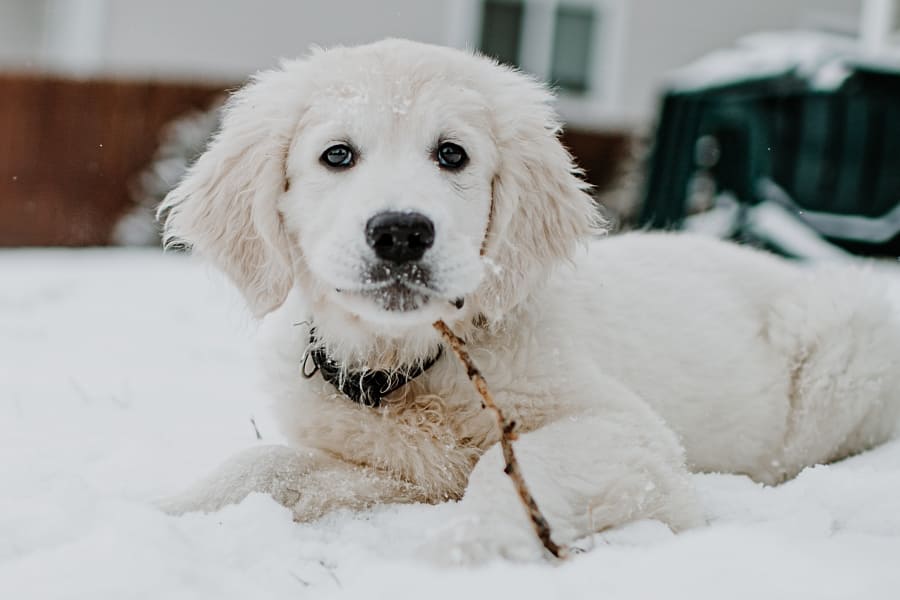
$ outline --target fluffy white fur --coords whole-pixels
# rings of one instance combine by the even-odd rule
[[[493,418],[484,412],[461,366],[448,353],[422,376],[391,395],[379,410],[353,404],[318,376],[305,380],[298,371],[308,344],[308,328],[294,323],[313,322],[330,353],[351,367],[389,368],[425,359],[441,344],[430,323],[441,317],[466,339],[496,398],[523,433],[517,445],[525,474],[560,543],[641,518],[655,518],[678,530],[704,522],[687,477],[689,470],[743,473],[765,484],[778,484],[809,465],[840,459],[891,437],[900,413],[900,330],[876,280],[861,270],[811,270],[735,245],[675,234],[634,234],[598,239],[594,209],[569,155],[556,139],[559,126],[547,91],[534,80],[479,56],[392,39],[367,46],[321,51],[258,76],[232,97],[217,138],[161,207],[169,239],[189,243],[230,275],[264,323],[272,385],[285,431],[295,446],[253,448],[168,505],[172,511],[211,510],[258,490],[271,494],[305,521],[340,507],[361,508],[377,503],[458,501],[466,516],[435,546],[444,554],[468,559],[501,555],[533,558],[541,551],[502,467]],[[383,210],[418,210],[435,222],[436,242],[423,259],[435,277],[418,310],[385,311],[363,267],[375,260],[362,231],[368,218]],[[444,139],[465,147],[471,162],[460,172],[442,171],[434,161],[433,148]],[[335,142],[349,142],[359,151],[355,167],[332,171],[317,160]],[[462,310],[449,301],[465,297]]]

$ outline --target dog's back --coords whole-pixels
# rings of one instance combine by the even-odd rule
[[[546,297],[573,306],[554,310],[585,339],[585,350],[596,357],[597,366],[640,394],[682,438],[690,466],[696,470],[744,473],[769,484],[794,476],[806,465],[835,460],[885,441],[893,433],[900,416],[900,325],[888,301],[883,276],[857,266],[821,268],[793,265],[765,253],[706,238],[679,234],[629,234],[596,241],[577,269],[577,277],[564,273],[557,281]]]

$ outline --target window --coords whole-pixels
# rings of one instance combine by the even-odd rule
[[[586,92],[589,87],[591,60],[594,34],[597,28],[594,7],[590,6],[575,6],[562,4],[557,7],[556,13],[550,76],[550,81],[559,88],[574,92]]]
[[[519,64],[520,49],[524,6],[522,1],[486,0],[483,5],[480,45],[482,52],[497,59],[502,62],[515,66]]]
[[[532,73],[557,87],[563,95],[570,99],[584,98],[593,102],[607,100],[606,93],[610,85],[605,79],[614,70],[607,64],[612,36],[619,19],[621,0],[475,0],[477,8],[476,15],[480,15],[479,41],[482,52]]]
[[[484,53],[532,74],[554,86],[557,92],[556,108],[568,122],[590,127],[611,118],[618,118],[618,90],[622,73],[628,0],[452,0],[448,20],[448,44],[462,48],[474,45]]]

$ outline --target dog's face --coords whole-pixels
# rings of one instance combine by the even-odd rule
[[[240,286],[255,314],[262,315],[279,306],[293,287],[301,288],[313,320],[350,322],[363,339],[368,335],[406,337],[441,317],[451,323],[483,313],[488,319],[501,316],[538,286],[551,267],[570,256],[576,242],[590,233],[596,221],[592,203],[568,154],[557,139],[558,124],[545,88],[528,77],[481,57],[450,49],[390,39],[367,46],[322,51],[261,75],[233,96],[225,110],[222,127],[208,149],[161,206],[168,241],[183,241],[212,258]]]
[[[319,82],[319,92],[311,99],[300,119],[286,156],[287,190],[277,204],[288,232],[292,233],[309,274],[309,281],[323,298],[371,322],[391,324],[428,323],[457,308],[478,287],[484,268],[481,255],[491,212],[491,186],[497,166],[496,148],[491,137],[491,106],[480,94],[437,77],[422,81],[411,80],[408,73],[388,71],[376,64],[362,72],[337,73],[329,80]]]

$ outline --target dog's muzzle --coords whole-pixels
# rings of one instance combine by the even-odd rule
[[[435,241],[435,230],[433,222],[423,214],[416,212],[387,211],[376,214],[367,221],[365,229],[366,241],[378,260],[365,267],[363,278],[369,284],[382,284],[366,293],[385,310],[393,312],[405,312],[414,310],[428,303],[431,286],[431,268],[422,260]]]

